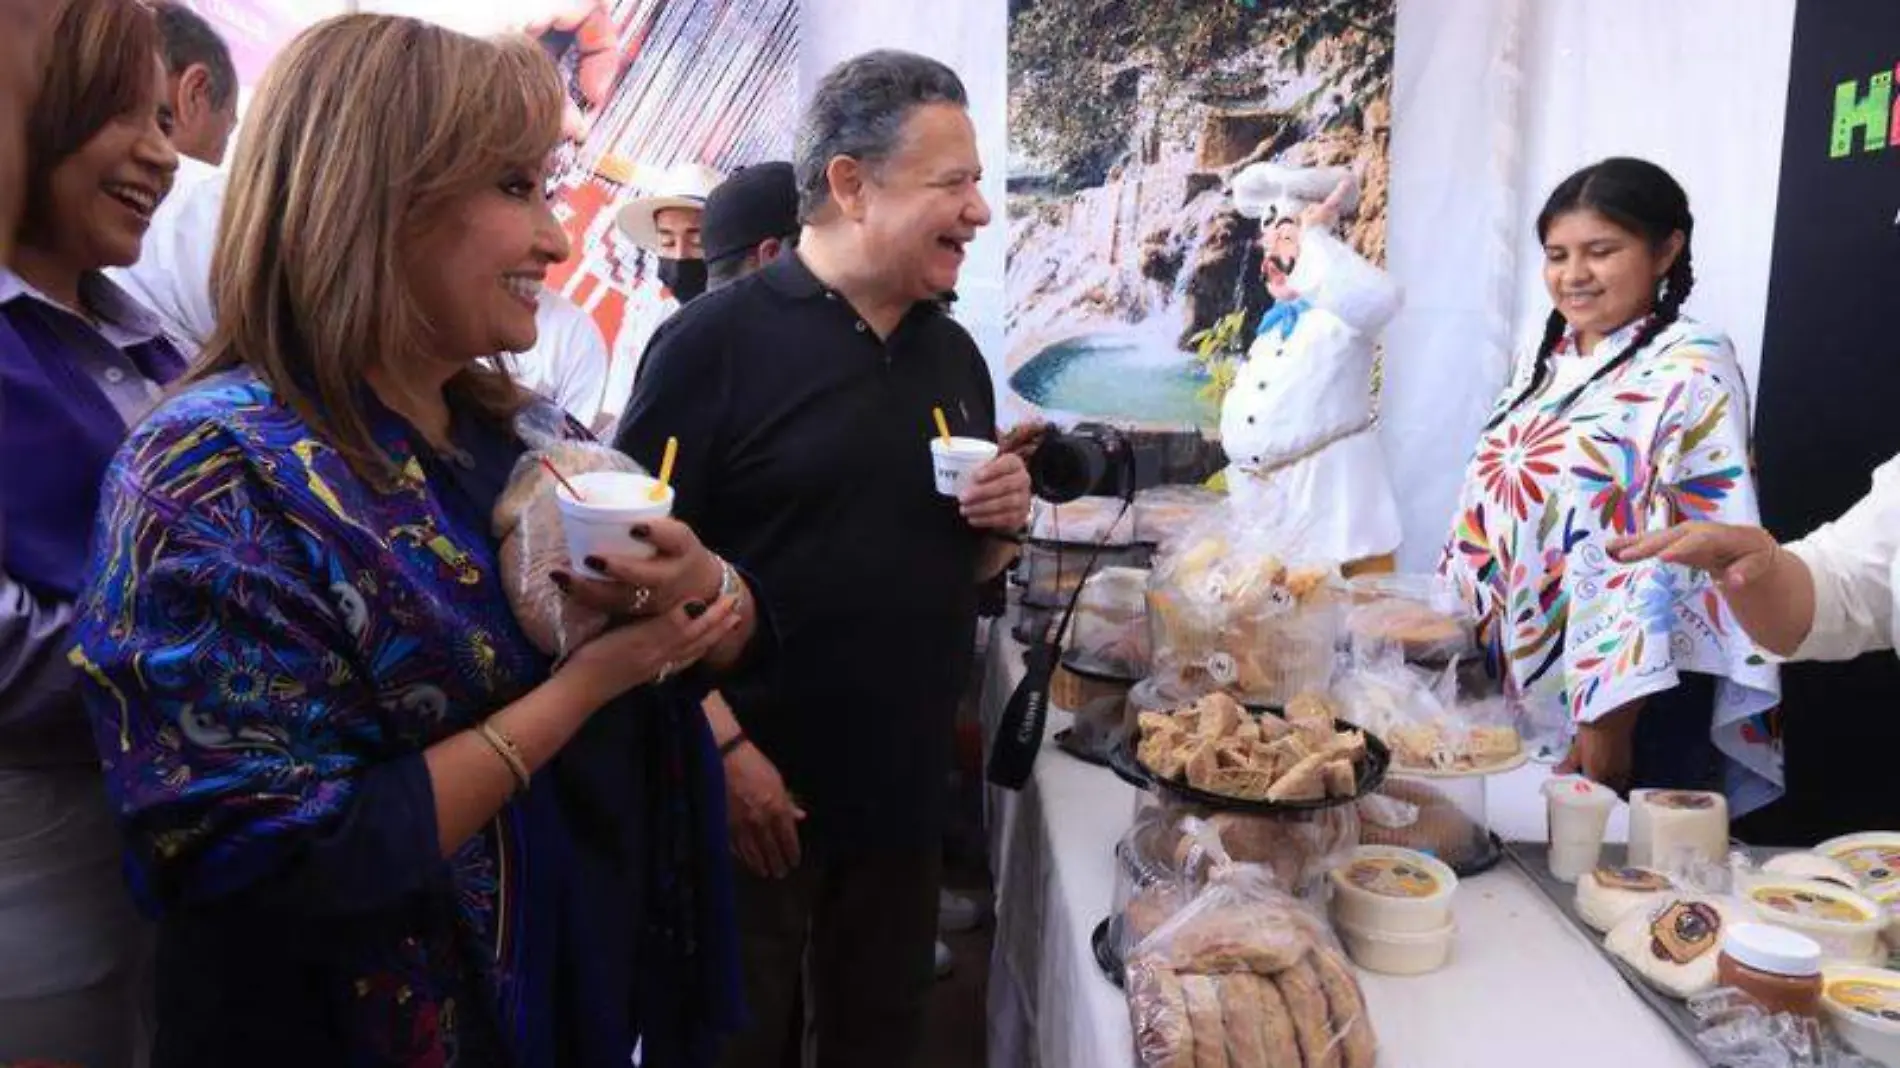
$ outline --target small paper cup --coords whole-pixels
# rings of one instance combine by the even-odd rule
[[[1609,817],[1618,800],[1617,795],[1608,788],[1580,776],[1565,776],[1548,780],[1544,785],[1549,827],[1548,867],[1553,877],[1571,883],[1597,868]]]
[[[632,535],[630,526],[642,521],[670,517],[675,497],[671,487],[665,487],[663,496],[656,501],[650,496],[659,481],[644,474],[597,470],[568,479],[584,499],[576,501],[563,487],[556,486],[556,502],[562,518],[571,567],[586,577],[605,580],[611,577],[584,565],[587,556],[625,555],[645,559],[656,554],[653,545]]]
[[[946,440],[938,436],[930,442],[937,491],[943,496],[958,498],[975,472],[997,456],[998,448],[995,443],[979,439],[955,437]]]

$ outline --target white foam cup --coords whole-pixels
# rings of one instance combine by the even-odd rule
[[[1597,868],[1609,817],[1617,802],[1617,795],[1607,787],[1580,776],[1562,776],[1547,781],[1543,787],[1549,820],[1549,869],[1554,877],[1570,883]]]
[[[660,483],[648,475],[619,471],[595,471],[572,477],[568,480],[583,499],[575,499],[564,487],[556,486],[556,500],[561,515],[571,565],[579,574],[599,580],[611,577],[584,565],[587,556],[625,555],[648,559],[657,552],[649,542],[633,537],[631,527],[638,522],[670,516],[674,501],[674,491],[668,486],[657,501],[651,494]]]
[[[944,496],[959,497],[975,472],[999,454],[996,443],[979,439],[958,437],[949,438],[935,437],[930,442],[937,491]]]

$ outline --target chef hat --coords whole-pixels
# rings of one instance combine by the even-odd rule
[[[1232,180],[1231,193],[1237,208],[1243,215],[1270,223],[1289,216],[1297,216],[1306,205],[1321,203],[1343,180],[1349,184],[1338,210],[1341,216],[1351,215],[1357,209],[1359,198],[1358,182],[1350,170],[1340,167],[1298,167],[1272,163],[1256,163],[1242,169]]]

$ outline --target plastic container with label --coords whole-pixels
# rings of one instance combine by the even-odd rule
[[[1361,846],[1354,851],[1352,860],[1332,870],[1333,896],[1332,909],[1335,922],[1368,935],[1427,935],[1448,929],[1452,921],[1452,905],[1459,879],[1449,867],[1437,859],[1409,849],[1379,846]]]
[[[1797,931],[1817,941],[1829,960],[1846,964],[1861,964],[1882,961],[1886,955],[1879,938],[1887,924],[1887,913],[1872,900],[1829,882],[1768,877],[1749,882],[1743,895],[1760,922]]]
[[[1813,852],[1844,862],[1858,876],[1862,890],[1876,894],[1890,886],[1900,886],[1900,832],[1862,832],[1833,839],[1816,846]]]
[[[1830,967],[1824,970],[1823,1011],[1845,1043],[1856,1052],[1891,1068],[1900,1068],[1900,973],[1881,969],[1852,967]]]
[[[1439,929],[1414,933],[1393,933],[1368,930],[1337,920],[1336,929],[1350,958],[1361,968],[1386,975],[1411,976],[1427,974],[1443,968],[1450,960],[1456,932],[1455,925],[1449,922]]]

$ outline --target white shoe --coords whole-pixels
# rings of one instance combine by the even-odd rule
[[[945,890],[939,890],[939,928],[940,932],[959,933],[975,929],[982,922],[981,908],[974,899]]]
[[[954,960],[951,949],[942,941],[936,941],[935,946],[935,977],[940,980],[946,978],[951,975],[954,969]]]

